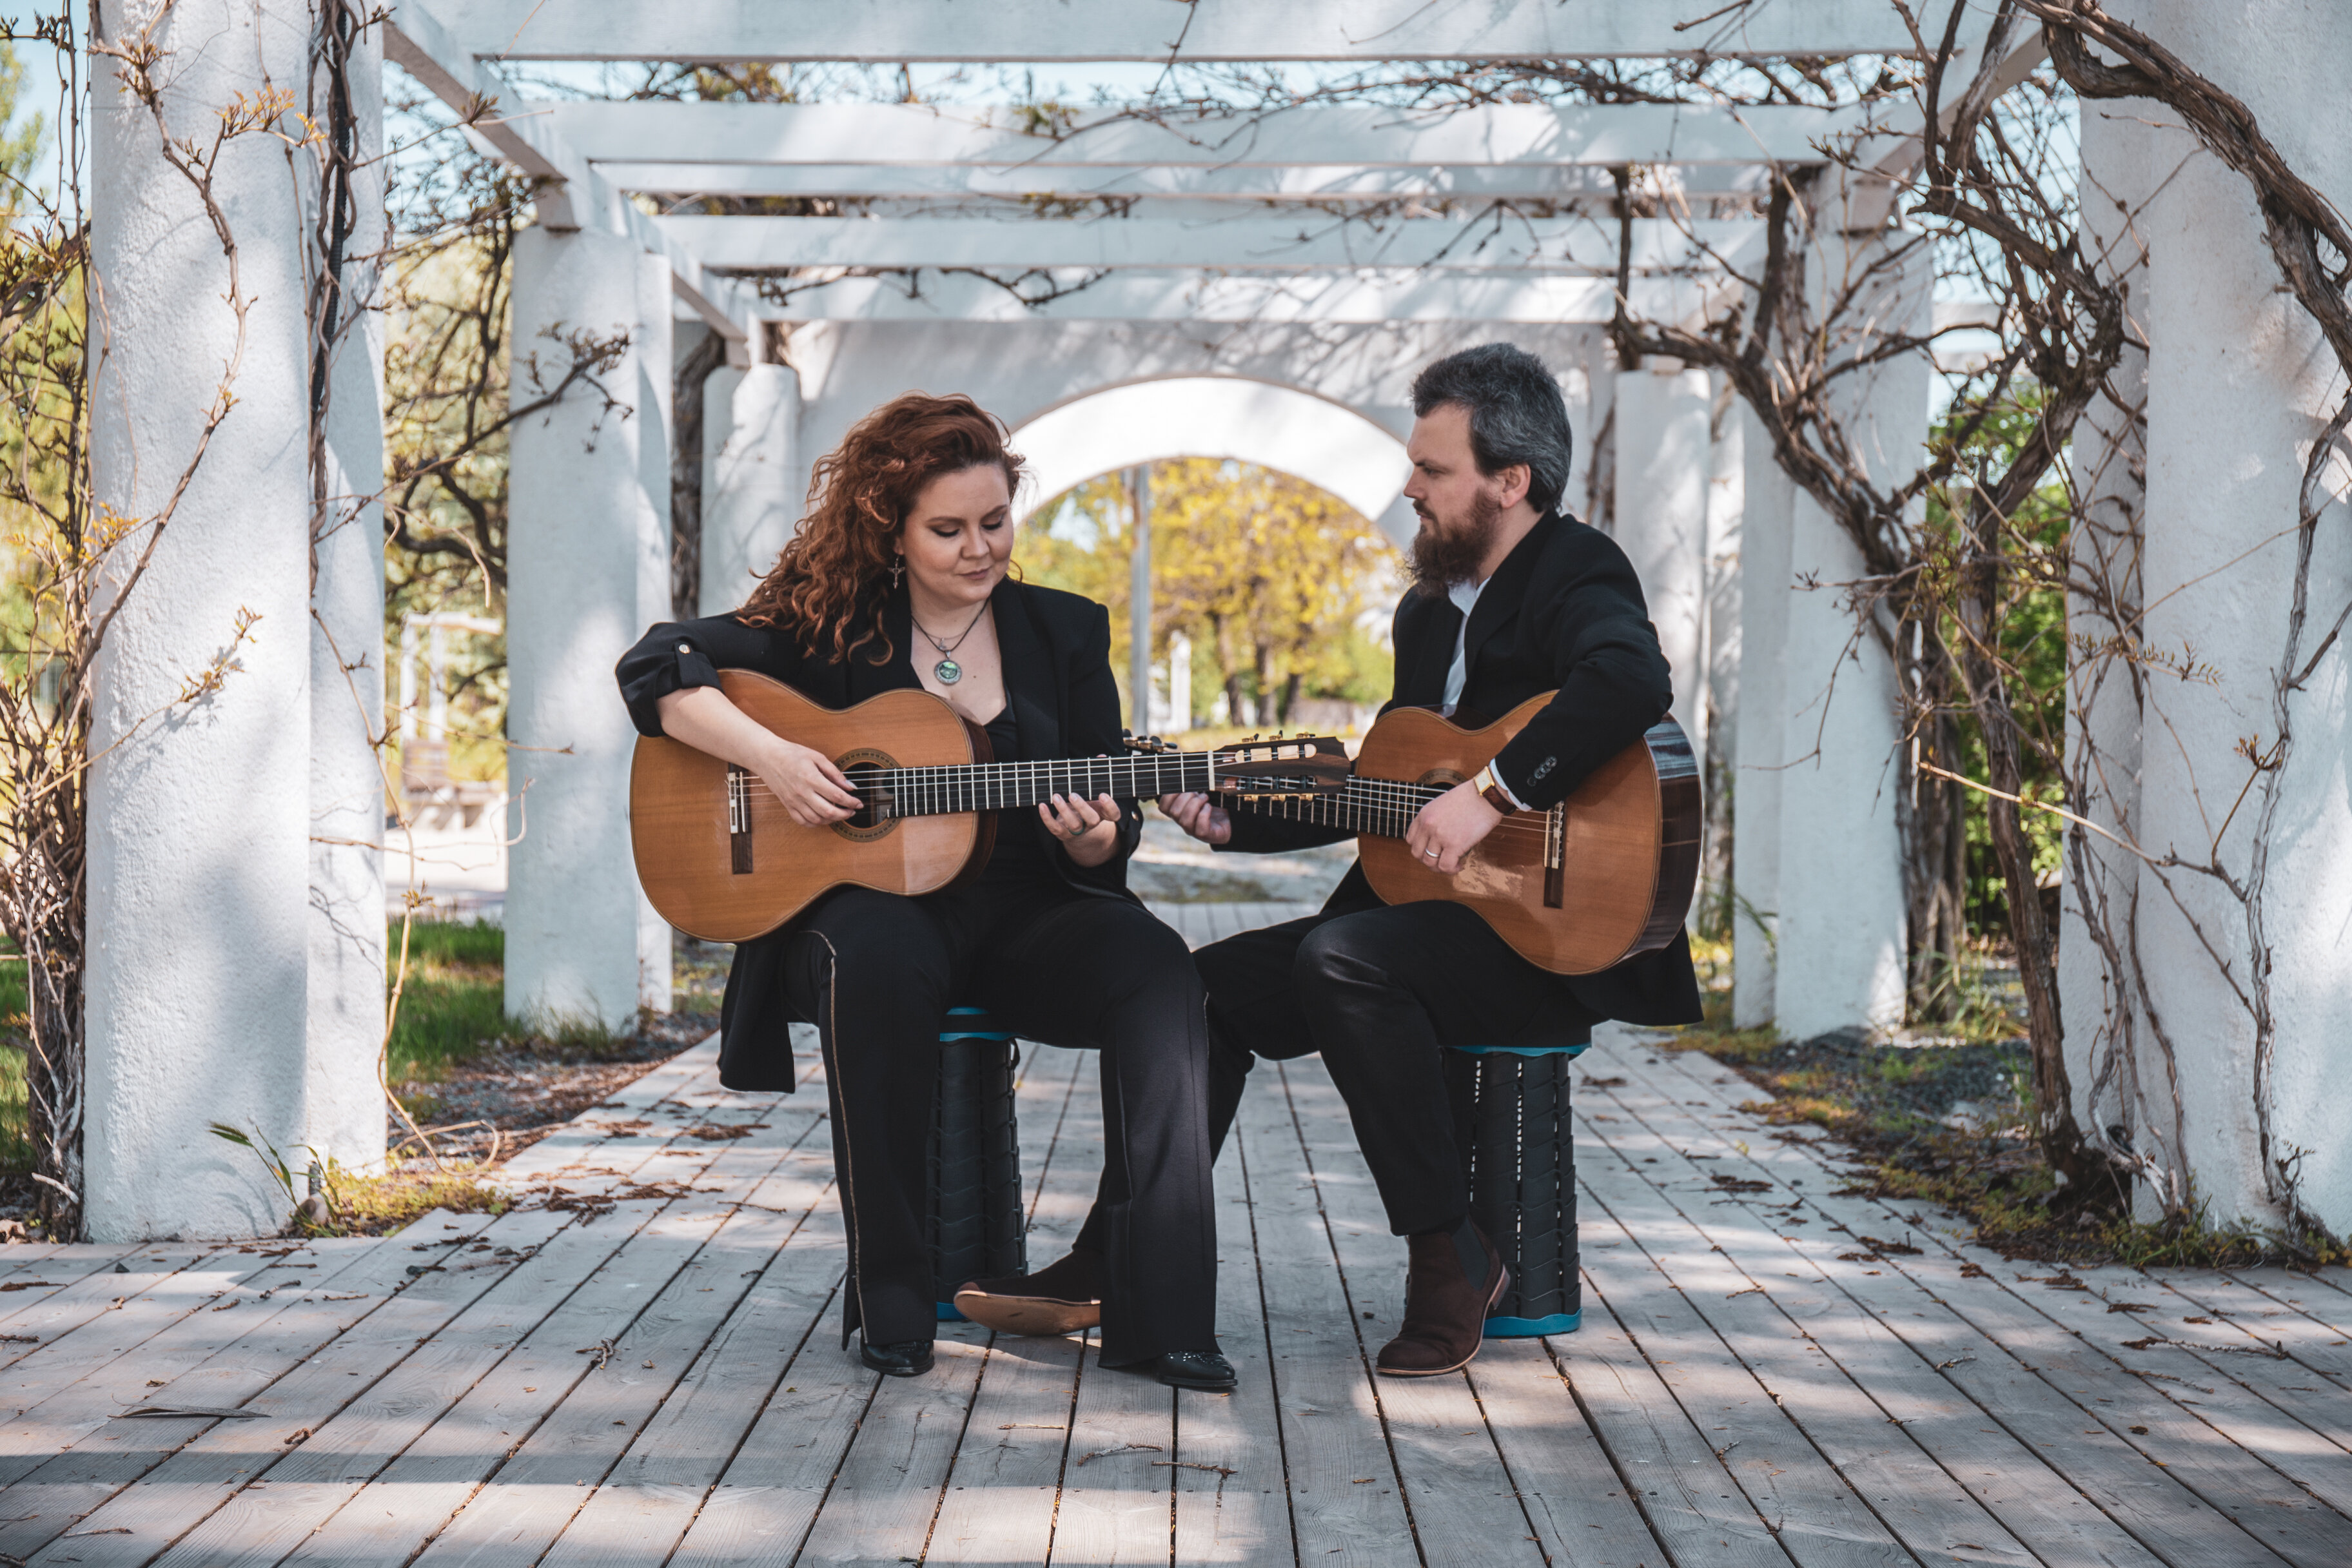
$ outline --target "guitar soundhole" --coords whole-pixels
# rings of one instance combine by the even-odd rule
[[[896,829],[900,819],[894,816],[877,815],[877,806],[887,812],[890,796],[877,781],[879,774],[897,766],[895,760],[882,752],[862,748],[835,759],[869,805],[847,820],[833,825],[833,830],[845,838],[862,843],[879,839]]]

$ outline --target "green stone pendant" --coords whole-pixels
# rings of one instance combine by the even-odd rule
[[[961,666],[953,658],[942,658],[934,668],[935,678],[943,685],[953,685],[960,680],[963,672]]]

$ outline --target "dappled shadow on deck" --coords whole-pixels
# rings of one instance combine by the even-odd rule
[[[1464,1375],[1375,1380],[1368,1358],[1399,1323],[1402,1266],[1335,1091],[1313,1058],[1257,1073],[1218,1175],[1222,1343],[1243,1377],[1234,1397],[1181,1394],[1097,1364],[1084,1340],[995,1339],[970,1325],[943,1325],[936,1371],[914,1381],[866,1374],[837,1341],[843,1246],[820,1084],[789,1098],[720,1091],[708,1045],[668,1064],[518,1161],[517,1180],[572,1205],[426,1221],[383,1242],[0,1249],[0,1554],[43,1563],[1035,1563],[1617,1564],[1945,1563],[2327,1565],[2352,1562],[2352,1298],[2330,1280],[2264,1270],[2225,1275],[2014,1267],[1955,1241],[1942,1216],[1841,1194],[1839,1152],[1737,1110],[1756,1091],[1706,1058],[1659,1052],[1616,1030],[1583,1059],[1578,1100],[1585,1326],[1548,1342],[1493,1342]],[[1093,1193],[1101,1142],[1090,1058],[1033,1048],[1019,1093],[1035,1262],[1059,1255]]]

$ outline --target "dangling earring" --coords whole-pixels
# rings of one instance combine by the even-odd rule
[[[904,571],[903,553],[898,553],[894,555],[890,568],[891,579],[891,587],[894,592],[899,587]]]

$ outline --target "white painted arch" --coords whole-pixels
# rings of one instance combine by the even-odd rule
[[[1376,521],[1401,546],[1408,545],[1414,522],[1400,494],[1410,469],[1401,437],[1381,424],[1341,404],[1290,386],[1235,376],[1186,376],[1130,383],[1085,394],[1033,416],[1013,427],[1013,442],[1030,468],[1022,500],[1031,510],[1090,478],[1134,464],[1178,457],[1220,457],[1276,469],[1318,486]]]

